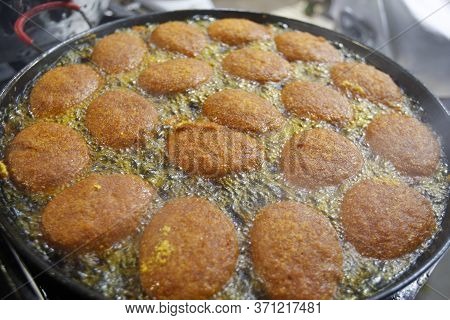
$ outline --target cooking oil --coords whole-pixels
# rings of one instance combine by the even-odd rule
[[[137,76],[151,63],[164,61],[183,56],[158,49],[150,44],[148,53],[141,65],[133,71],[118,75],[107,75],[88,60],[96,38],[90,37],[75,46],[52,66],[74,63],[86,63],[94,67],[105,80],[105,85],[95,94],[62,116],[47,120],[65,124],[80,132],[85,138],[91,150],[92,165],[87,172],[113,172],[137,174],[158,189],[158,197],[152,204],[136,233],[124,239],[102,253],[67,254],[50,247],[43,237],[40,225],[42,207],[51,200],[51,196],[25,195],[18,190],[6,179],[2,184],[5,205],[9,208],[12,217],[24,232],[31,245],[51,263],[59,261],[58,266],[64,274],[92,288],[109,298],[126,299],[152,298],[144,295],[139,282],[138,246],[140,235],[153,214],[169,199],[180,196],[195,195],[206,198],[215,203],[233,220],[238,234],[240,253],[235,274],[223,290],[212,297],[218,299],[252,299],[265,298],[262,283],[254,273],[249,256],[249,229],[258,210],[268,204],[283,200],[293,200],[308,204],[316,208],[331,221],[337,231],[344,254],[344,277],[334,298],[340,299],[353,299],[370,297],[391,283],[412,265],[417,258],[431,244],[432,238],[414,252],[397,259],[385,261],[363,257],[344,239],[338,210],[344,193],[357,182],[370,177],[395,179],[406,183],[420,192],[431,201],[437,221],[441,222],[446,204],[448,191],[447,166],[443,157],[435,174],[430,177],[412,178],[403,176],[388,162],[372,154],[364,140],[364,130],[376,114],[387,112],[389,108],[362,99],[349,97],[355,116],[351,122],[339,128],[322,121],[296,118],[287,113],[280,100],[280,89],[287,82],[298,79],[330,84],[329,65],[322,63],[291,62],[291,77],[280,83],[261,84],[227,75],[221,70],[221,61],[234,47],[211,41],[198,58],[208,62],[214,69],[214,78],[207,83],[183,93],[161,96],[148,94],[137,86]],[[235,173],[216,180],[190,176],[168,163],[166,152],[166,136],[173,126],[181,122],[202,119],[202,104],[209,95],[226,87],[239,88],[253,92],[270,101],[288,120],[283,128],[275,132],[259,135],[251,134],[266,147],[266,161],[261,170],[243,173]],[[282,146],[293,134],[316,127],[325,127],[339,132],[355,143],[362,152],[365,162],[362,172],[338,186],[322,188],[316,191],[300,189],[286,182],[279,170],[279,160]],[[119,151],[99,145],[91,138],[84,122],[86,108],[93,99],[106,91],[117,87],[128,88],[142,95],[156,106],[160,119],[160,126],[154,134],[146,138],[144,146]],[[0,140],[0,147],[2,156],[8,143],[20,130],[36,121],[30,112],[28,96],[34,82],[33,80],[16,102],[4,110],[4,134]],[[420,118],[421,108],[414,100],[406,99],[398,111]],[[145,40],[156,26],[150,24],[118,31],[139,33]],[[277,51],[273,40],[253,42],[250,46],[270,51]],[[188,20],[205,30],[214,19],[207,17]],[[339,44],[335,44],[342,52],[346,60],[363,60]],[[271,25],[274,35],[287,29],[281,25]]]

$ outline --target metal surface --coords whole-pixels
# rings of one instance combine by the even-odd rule
[[[298,21],[260,13],[220,10],[187,10],[152,14],[143,16],[124,19],[100,26],[67,41],[46,52],[32,62],[13,78],[0,95],[0,108],[5,108],[9,103],[13,103],[24,88],[45,67],[52,64],[60,55],[69,50],[73,44],[88,41],[87,37],[93,34],[100,37],[110,33],[119,28],[124,28],[146,23],[159,23],[174,20],[183,20],[198,15],[208,15],[216,18],[235,17],[245,18],[262,23],[284,23],[289,27],[325,37],[329,40],[341,43],[350,50],[365,58],[368,63],[389,74],[408,96],[418,101],[424,109],[422,120],[431,125],[441,138],[442,146],[447,159],[450,158],[450,115],[438,100],[415,78],[400,66],[385,56],[338,33]],[[450,245],[450,215],[448,204],[442,224],[442,229],[437,234],[432,244],[417,260],[415,264],[390,285],[371,298],[375,299],[389,298],[401,289],[411,284],[428,271],[438,260]],[[72,279],[67,278],[63,273],[59,271],[57,265],[53,266],[32,249],[15,225],[11,214],[2,211],[0,219],[3,230],[15,247],[32,263],[42,270],[39,274],[49,274],[64,285],[87,298],[103,298],[100,294]]]
[[[65,40],[90,28],[80,14],[63,9],[58,10],[46,11],[33,18],[27,25],[26,31],[34,41],[35,44],[44,49],[48,49],[52,47],[62,40]],[[0,4],[0,62],[14,62],[23,61],[30,62],[33,58],[37,56],[35,49],[23,43],[17,36],[14,31],[14,23],[21,14],[44,1],[38,1],[10,1],[11,4]],[[74,0],[73,2],[81,8],[86,17],[93,26],[98,25],[106,8],[108,7],[110,0]]]
[[[86,15],[81,10],[80,6],[72,2],[57,1],[53,1],[38,5],[32,8],[21,15],[16,21],[14,25],[14,30],[19,39],[26,44],[35,48],[38,52],[42,53],[44,50],[39,47],[34,41],[25,31],[25,24],[32,18],[42,12],[47,10],[64,8],[79,12],[81,16],[85,21],[90,30],[92,26]]]
[[[0,234],[0,246],[3,250],[0,250],[0,297],[5,297],[9,299],[44,299],[44,295],[41,290],[33,279],[30,273],[14,249],[9,242],[4,236]]]

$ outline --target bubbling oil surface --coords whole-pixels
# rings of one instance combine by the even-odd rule
[[[441,222],[446,204],[448,187],[446,162],[442,157],[438,169],[432,177],[412,178],[403,176],[389,163],[373,155],[364,141],[364,129],[376,114],[388,111],[387,107],[371,103],[363,99],[349,98],[355,114],[354,120],[341,129],[324,122],[296,118],[289,115],[280,102],[280,89],[284,83],[297,79],[330,83],[329,66],[319,63],[292,62],[291,78],[279,83],[260,84],[226,75],[221,69],[221,62],[225,55],[235,48],[213,41],[204,49],[198,58],[208,62],[215,69],[213,80],[194,90],[168,96],[156,96],[147,94],[137,87],[136,78],[151,62],[160,62],[183,56],[151,47],[143,63],[133,71],[116,76],[106,75],[88,60],[96,38],[78,45],[59,59],[54,66],[81,62],[91,64],[105,79],[104,87],[64,116],[45,121],[54,121],[68,125],[83,134],[91,149],[92,165],[87,172],[116,172],[137,174],[158,189],[158,196],[152,204],[136,233],[117,243],[103,253],[92,253],[65,255],[47,245],[40,229],[41,209],[52,197],[23,195],[8,180],[1,183],[6,205],[32,245],[50,262],[63,261],[57,264],[66,275],[96,290],[108,298],[147,298],[139,285],[138,248],[140,235],[153,214],[169,199],[180,196],[195,195],[206,198],[215,203],[234,221],[238,234],[240,253],[235,274],[223,290],[212,297],[219,299],[256,299],[265,297],[261,282],[253,272],[249,254],[248,232],[257,211],[267,204],[285,200],[293,200],[311,205],[328,217],[336,229],[344,252],[344,277],[336,294],[337,299],[352,299],[369,297],[393,281],[412,265],[416,259],[431,242],[432,238],[414,252],[397,259],[385,261],[363,257],[348,243],[344,241],[339,215],[339,209],[344,193],[357,182],[369,177],[400,180],[418,190],[431,201],[437,221]],[[267,159],[260,171],[232,174],[216,180],[189,176],[167,162],[165,146],[167,133],[178,123],[202,119],[201,105],[209,95],[226,87],[240,88],[253,92],[268,100],[287,117],[286,125],[280,130],[255,137],[265,146]],[[315,127],[326,127],[341,133],[355,143],[361,150],[365,160],[365,165],[360,173],[336,187],[327,187],[311,192],[289,185],[280,173],[279,168],[280,151],[284,143],[294,134]],[[161,124],[155,134],[146,138],[144,147],[119,151],[97,145],[90,136],[84,124],[85,111],[90,102],[97,96],[115,87],[123,87],[136,91],[155,104],[159,114]],[[34,81],[32,81],[18,101],[4,110],[3,125],[5,133],[0,140],[2,156],[8,142],[22,129],[36,121],[30,113],[28,95]],[[397,111],[420,118],[421,108],[413,101],[406,99]],[[156,26],[151,24],[119,31],[139,33],[145,40]],[[248,46],[275,52],[274,40],[254,42]],[[214,19],[203,17],[187,21],[205,29]],[[334,44],[342,51],[346,60],[363,60],[338,44]],[[285,31],[286,27],[282,25],[269,26],[275,34]]]

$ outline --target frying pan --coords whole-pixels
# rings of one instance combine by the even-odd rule
[[[147,23],[161,23],[172,20],[183,20],[197,16],[205,15],[217,18],[228,18],[233,17],[249,19],[264,24],[285,24],[290,28],[308,32],[317,35],[322,36],[330,41],[341,43],[348,49],[366,59],[367,63],[372,65],[390,75],[397,84],[404,90],[407,95],[418,102],[423,107],[422,121],[429,124],[440,137],[441,142],[446,158],[450,158],[450,115],[436,97],[419,81],[400,66],[382,54],[340,34],[317,26],[290,19],[261,13],[227,10],[186,10],[151,14],[123,19],[99,26],[68,40],[45,52],[24,68],[9,82],[0,95],[0,116],[5,117],[2,111],[11,103],[15,103],[28,84],[40,73],[51,65],[63,54],[71,50],[71,47],[87,41],[94,36],[101,37],[111,33],[118,28],[126,28]],[[0,199],[3,203],[0,214],[0,222],[2,230],[14,246],[26,260],[40,270],[42,275],[49,276],[75,293],[86,298],[103,298],[99,293],[76,281],[64,275],[57,265],[53,266],[28,243],[23,233],[14,222],[14,213],[6,207],[3,195],[0,195]],[[375,299],[386,298],[414,281],[431,267],[445,252],[450,245],[450,207],[447,203],[441,229],[436,235],[432,243],[410,268],[388,286],[370,298]]]

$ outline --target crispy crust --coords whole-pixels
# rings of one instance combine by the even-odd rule
[[[150,42],[161,48],[169,51],[173,51],[181,53],[189,57],[193,57],[200,53],[203,48],[207,45],[208,39],[201,29],[193,25],[190,25],[184,22],[175,21],[173,22],[167,22],[159,25],[153,32],[150,38]]]
[[[205,199],[194,197],[172,199],[154,216],[144,232],[140,246],[140,272],[142,287],[150,296],[159,299],[205,299],[209,298],[223,287],[233,274],[237,262],[238,250],[236,231],[230,219],[214,205]]]
[[[415,250],[424,241],[430,237],[436,227],[436,223],[430,202],[418,192],[404,184],[397,182],[388,182],[376,180],[365,180],[352,187],[345,195],[341,207],[341,216],[346,239],[354,245],[358,252],[365,256],[381,259],[393,259]]]
[[[158,115],[153,104],[133,91],[125,89],[116,89],[107,92],[93,101],[90,105],[87,111],[85,121],[87,127],[91,134],[99,143],[118,149],[134,146],[141,144],[144,137],[154,130],[158,122]]]
[[[321,299],[328,299],[332,298],[343,275],[343,254],[337,238],[337,234],[327,218],[312,208],[305,205],[293,202],[281,202],[265,206],[257,215],[250,233],[251,245],[251,255],[256,273],[262,278],[266,291],[270,298],[277,299],[298,299],[302,300]]]
[[[198,175],[215,178],[223,176],[233,172],[247,171],[260,168],[262,164],[264,156],[264,152],[263,147],[260,143],[250,136],[213,123],[202,123],[198,122],[179,126],[172,130],[168,137],[168,157],[170,162],[180,167],[185,171],[193,175]]]
[[[79,64],[70,65],[57,67],[47,72],[37,81],[30,94],[30,104],[31,110],[36,117],[49,117],[61,115],[93,94],[103,83],[103,80],[90,66]]]
[[[144,41],[137,35],[130,33],[118,32],[107,36],[99,40],[94,47],[91,59],[97,65],[108,73],[111,74],[115,74],[131,70],[137,67],[142,61],[147,51],[147,47]]]
[[[239,89],[225,89],[208,97],[203,106],[203,114],[213,121],[220,124],[236,129],[244,131],[249,131],[261,133],[279,128],[284,124],[284,119],[280,112],[268,101],[255,94]]]
[[[343,62],[333,65],[330,72],[331,74],[331,78],[335,85],[345,92],[350,92],[351,94],[365,98],[375,103],[381,103],[391,107],[396,107],[402,102],[403,98],[402,94],[400,90],[390,77],[390,76],[378,70],[374,67],[366,64],[353,62]]]
[[[269,29],[265,26],[246,19],[229,18],[227,19],[220,19],[213,22],[208,28],[208,34],[212,39],[223,42],[230,45],[239,45],[248,43],[253,41],[270,39],[271,35]]]
[[[440,148],[439,143],[431,130],[425,125],[416,119],[411,117],[398,114],[387,114],[376,117],[369,125],[366,131],[366,139],[369,145],[375,153],[392,162],[398,170],[411,176],[427,176],[431,175],[436,171],[440,156]]]
[[[106,175],[92,174],[71,187],[64,190],[48,203],[42,214],[42,226],[45,236],[52,245],[64,250],[82,252],[91,250],[100,251],[110,247],[114,243],[135,232],[143,215],[147,209],[155,192],[148,184],[139,177],[134,175],[110,174]]]
[[[152,64],[139,76],[138,83],[139,86],[148,92],[153,93],[170,93],[183,92],[191,88],[196,88],[201,84],[206,82],[213,76],[213,69],[205,62],[199,60],[187,58],[189,59],[180,59],[170,60],[165,62]]]
[[[51,193],[73,180],[86,168],[90,161],[89,156],[89,149],[83,137],[76,131],[66,126],[59,124],[47,122],[39,122],[22,130],[12,141],[7,147],[6,162],[13,181],[18,187],[28,192],[36,192]]]
[[[319,36],[315,36],[307,32],[294,31],[290,32],[285,32],[275,37],[275,42],[278,50],[290,61],[300,60],[304,61],[325,62],[339,62],[343,60],[341,53],[324,38]]]
[[[282,90],[281,97],[283,103],[287,110],[300,117],[327,121],[336,124],[343,124],[349,121],[353,118],[353,111],[347,99],[338,92],[323,84],[303,81],[296,81],[286,85]]]
[[[290,66],[288,62],[275,53],[252,48],[244,48],[232,52],[225,57],[222,64],[224,70],[231,74],[239,77],[264,83],[265,82],[272,81],[276,82],[285,79],[289,74]]]
[[[360,151],[352,142],[343,136],[333,131],[327,129],[315,128],[293,136],[285,145],[282,152],[281,163],[282,170],[287,180],[292,183],[300,187],[312,189],[328,186],[337,185],[358,173],[362,168],[364,160]]]

